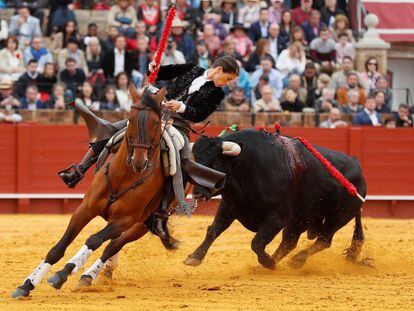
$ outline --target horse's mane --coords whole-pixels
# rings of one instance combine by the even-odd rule
[[[159,104],[155,102],[155,101],[148,91],[146,91],[141,99],[142,106],[143,105],[150,108],[155,112],[156,112],[159,117],[161,118],[161,109]]]

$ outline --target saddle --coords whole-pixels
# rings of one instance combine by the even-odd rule
[[[171,126],[164,131],[160,145],[161,147],[161,158],[164,175],[166,177],[173,176],[177,173],[176,156],[176,149],[179,151],[184,148],[185,140],[182,134],[177,128]],[[193,182],[205,187],[218,190],[224,188],[225,178],[225,174],[200,164],[190,159],[185,159],[181,161],[182,163],[182,168]],[[106,161],[110,153],[114,154],[118,151],[126,131],[126,127],[117,132],[109,139],[101,153],[99,155],[95,169],[95,173],[101,168]]]

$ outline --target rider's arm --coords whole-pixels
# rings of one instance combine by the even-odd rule
[[[172,80],[190,70],[195,66],[195,64],[189,63],[185,64],[181,64],[171,65],[160,66],[157,77],[157,81],[164,80]],[[146,72],[147,76],[150,76],[150,72],[148,67]]]
[[[205,97],[200,97],[192,98],[185,106],[184,113],[181,109],[177,112],[181,114],[186,120],[197,123],[203,121],[210,116],[213,112],[217,110],[221,102],[224,97],[224,93],[221,89],[217,89],[217,90],[213,92],[209,95]]]

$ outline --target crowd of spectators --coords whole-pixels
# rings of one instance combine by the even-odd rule
[[[329,119],[319,125],[325,127],[339,127],[347,124],[341,118],[343,114],[354,114],[353,123],[376,126],[382,124],[382,114],[391,114],[393,107],[393,96],[386,77],[379,72],[379,59],[372,57],[368,59],[362,72],[354,70],[355,56],[355,38],[349,24],[347,2],[339,0],[243,0],[223,0],[218,3],[208,0],[175,0],[177,13],[162,61],[163,65],[193,62],[207,69],[218,56],[231,55],[237,59],[240,67],[240,76],[227,87],[221,109],[226,111],[253,112],[303,112],[329,113]],[[66,109],[63,95],[68,88],[77,94],[77,101],[92,110],[129,110],[131,103],[127,89],[129,82],[139,86],[143,83],[144,75],[156,49],[169,0],[51,1],[13,1],[17,13],[8,20],[0,20],[0,108],[15,112],[19,109]],[[85,33],[80,33],[74,9],[86,8],[97,10],[107,10],[105,27],[91,20]],[[402,104],[392,120],[386,120],[387,126],[413,126],[409,106]],[[50,9],[48,15],[42,7],[43,2]],[[0,1],[0,6],[6,6],[6,1]]]

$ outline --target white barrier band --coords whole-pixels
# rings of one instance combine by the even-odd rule
[[[88,248],[85,244],[76,254],[75,256],[68,261],[68,263],[72,263],[75,264],[75,268],[72,270],[72,274],[74,274],[76,273],[84,266],[88,259],[90,255],[93,251],[89,249]]]
[[[100,258],[95,261],[95,262],[90,268],[83,273],[83,275],[87,275],[92,277],[92,279],[95,279],[99,274],[101,270],[104,266],[104,264],[101,260]]]
[[[29,279],[33,286],[36,287],[42,280],[47,273],[51,268],[51,265],[48,263],[44,263],[44,261],[42,261],[39,265],[33,272],[33,273],[28,276],[27,279]]]

